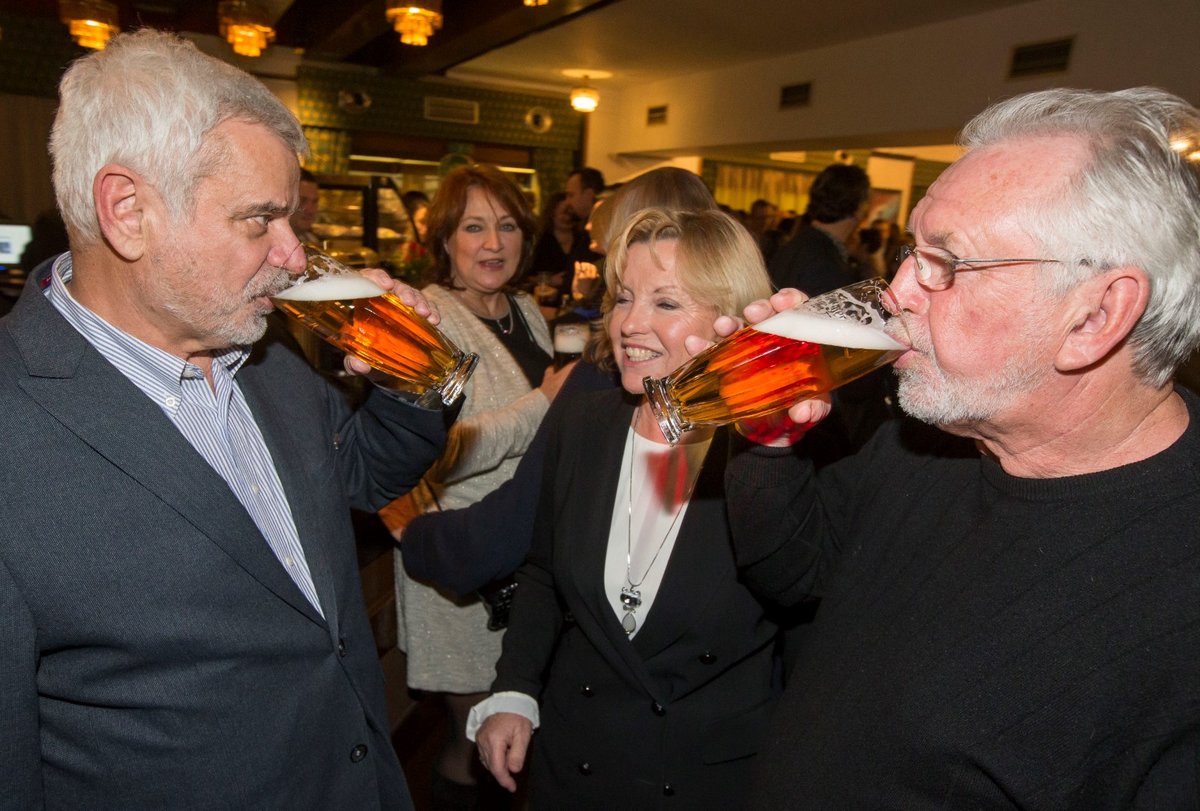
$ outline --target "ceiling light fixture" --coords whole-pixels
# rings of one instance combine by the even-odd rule
[[[550,0],[524,0],[524,5],[526,6],[533,7],[544,6],[548,4]]]
[[[400,36],[401,44],[421,46],[427,45],[429,37],[442,26],[441,0],[387,0],[386,18]]]
[[[103,50],[111,37],[119,32],[118,13],[115,4],[102,0],[59,0],[58,6],[61,21],[68,25],[70,34],[79,46],[96,50]]]
[[[243,0],[221,0],[218,4],[218,18],[221,34],[231,45],[235,53],[248,57],[259,57],[266,46],[275,39],[276,33],[265,13],[261,8]]]
[[[570,92],[569,98],[572,108],[577,111],[587,113],[596,110],[599,104],[599,93],[589,85],[589,81],[597,79],[609,79],[613,77],[613,73],[609,71],[595,68],[573,68],[561,70],[562,75],[580,81],[580,85],[574,87]]]
[[[570,91],[570,102],[573,109],[579,112],[590,113],[597,109],[599,102],[599,95],[596,90],[586,85],[574,88]]]

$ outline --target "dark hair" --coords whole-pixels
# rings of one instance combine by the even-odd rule
[[[869,199],[870,181],[865,171],[858,166],[842,164],[834,164],[825,168],[814,180],[809,190],[809,201],[806,211],[811,220],[822,223],[830,223],[854,216],[861,206]]]
[[[876,253],[883,245],[882,236],[876,228],[865,228],[859,230],[859,238],[860,246],[868,253]]]
[[[428,196],[423,191],[415,190],[411,190],[401,194],[401,201],[403,206],[410,217],[421,205],[429,205],[430,201]]]
[[[566,192],[558,192],[545,199],[539,220],[539,234],[552,233],[555,227],[554,223],[556,211],[559,205],[563,203],[566,199]]]
[[[574,170],[570,176],[579,176],[581,185],[584,189],[592,189],[597,195],[605,190],[605,180],[603,174],[597,169],[590,167],[582,167]]]
[[[532,260],[532,248],[535,236],[535,222],[524,195],[514,181],[493,165],[474,164],[453,169],[442,180],[427,213],[427,246],[435,261],[435,282],[444,287],[451,288],[451,261],[445,244],[459,226],[466,208],[469,188],[477,187],[489,194],[515,221],[522,234],[522,250],[518,270],[509,282],[511,286],[525,274]]]

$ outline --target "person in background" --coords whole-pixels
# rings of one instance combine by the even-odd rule
[[[579,240],[586,237],[579,220],[567,200],[565,191],[549,196],[544,206],[539,224],[539,236],[536,240],[530,273],[536,279],[541,279],[558,289],[572,262],[571,255]]]
[[[605,191],[605,181],[602,173],[593,167],[583,167],[575,170],[567,177],[565,192],[567,201],[580,223],[587,223]],[[598,266],[602,256],[590,247],[590,239],[584,238],[576,243],[570,254],[568,268],[559,287],[560,296],[568,296],[572,294],[574,269],[577,262],[588,263]]]
[[[962,133],[966,154],[933,183],[909,220],[915,240],[892,283],[911,348],[896,361],[900,406],[915,419],[890,423],[861,453],[818,472],[788,449],[748,446],[731,459],[725,486],[744,581],[764,598],[787,602],[818,594],[822,600],[774,717],[749,808],[786,808],[799,797],[818,809],[906,808],[1194,809],[1200,806],[1200,712],[1195,667],[1200,657],[1200,531],[1192,518],[1200,509],[1200,399],[1172,383],[1175,372],[1200,343],[1200,168],[1184,156],[1200,144],[1200,109],[1156,88],[1109,92],[1052,89],[1014,97],[982,112]],[[752,322],[799,297],[785,290],[745,311]],[[820,418],[828,404],[809,400],[789,412],[799,422]]]
[[[403,193],[401,199],[410,227],[409,241],[418,245],[425,245],[428,234],[428,211],[430,202],[429,198],[424,192],[417,190],[411,190]]]
[[[417,190],[411,190],[401,194],[401,203],[405,211],[407,227],[403,240],[391,258],[392,271],[400,278],[415,284],[424,284],[428,283],[433,263],[427,243],[427,216],[429,200],[425,193]]]
[[[746,225],[754,237],[764,257],[764,261],[769,263],[783,241],[784,236],[780,229],[780,213],[777,205],[765,199],[756,199],[751,205]]]
[[[423,292],[442,314],[441,330],[461,349],[477,353],[481,359],[464,389],[464,404],[443,453],[416,490],[381,514],[390,529],[397,532],[412,515],[468,507],[509,479],[570,369],[552,369],[549,329],[532,299],[515,288],[530,262],[535,224],[520,188],[500,170],[490,165],[470,165],[453,170],[445,176],[430,207],[428,243],[435,262],[437,277]],[[464,733],[468,709],[489,689],[503,634],[489,628],[486,607],[478,598],[455,599],[432,584],[407,576],[399,559],[396,564],[400,642],[407,655],[407,677],[410,688],[442,696],[451,720],[450,733],[433,769],[435,800],[450,805],[471,805],[476,792],[475,757]]]
[[[882,237],[879,231],[873,228],[863,228],[858,230],[852,238],[848,248],[851,269],[856,280],[865,280],[873,278],[883,278],[885,271],[881,256],[883,246]]]
[[[559,411],[574,409],[575,393],[615,387],[615,366],[603,331],[595,330],[580,362],[575,365],[510,479],[465,509],[427,512],[412,519],[399,535],[401,559],[410,577],[432,581],[458,595],[468,595],[513,573],[524,560],[532,542],[534,518],[541,488],[547,430]],[[638,211],[652,207],[675,211],[703,211],[717,208],[711,194],[697,174],[675,167],[663,167],[646,172],[622,186],[611,198],[594,210],[591,235],[607,247],[609,236]]]
[[[833,164],[821,171],[813,181],[805,214],[806,225],[778,250],[767,264],[776,288],[793,287],[813,296],[853,283],[855,277],[850,267],[847,244],[867,213],[870,182],[865,171],[855,165]]]
[[[376,509],[414,485],[445,443],[445,415],[376,389],[356,413],[287,346],[261,342],[273,295],[305,266],[287,217],[298,204],[299,161],[308,149],[299,122],[259,81],[171,34],[145,29],[120,35],[67,68],[50,140],[55,193],[69,233],[70,252],[34,268],[20,300],[0,328],[0,478],[7,496],[0,531],[0,754],[5,806],[15,808],[318,808],[405,809],[413,807],[393,748],[375,644],[364,607],[349,508]],[[425,299],[375,271],[372,279],[437,322]]]
[[[667,444],[644,396],[642,378],[667,375],[688,359],[683,340],[698,331],[711,333],[714,316],[734,313],[771,289],[757,244],[743,226],[718,211],[676,212],[645,208],[636,214],[612,245],[606,270],[605,328],[622,387],[579,397],[551,428],[533,549],[522,567],[492,696],[472,710],[471,724],[483,764],[510,791],[529,757],[531,800],[535,807],[580,809],[651,808],[665,800],[683,808],[734,808],[741,802],[772,701],[774,623],[737,577],[720,482],[727,452],[725,429],[697,428],[673,446]]]
[[[319,185],[316,177],[311,171],[302,168],[300,172],[299,193],[297,207],[289,219],[291,226],[297,237],[303,243],[320,247],[321,241],[313,231],[319,210]]]

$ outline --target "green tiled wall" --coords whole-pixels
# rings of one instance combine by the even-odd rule
[[[298,114],[314,151],[310,165],[318,172],[341,173],[349,163],[350,132],[357,131],[446,140],[469,152],[474,143],[496,144],[529,149],[543,189],[555,190],[563,187],[581,140],[582,115],[571,110],[566,100],[431,81],[397,79],[371,73],[302,65],[298,72]],[[479,124],[462,124],[425,120],[424,115],[425,96],[473,101],[479,104]],[[368,109],[351,113],[339,107],[338,100],[341,90],[366,94],[372,101]],[[532,107],[544,108],[554,122],[547,133],[536,133],[524,123],[527,114]]]
[[[300,65],[297,75],[298,114],[314,151],[308,166],[321,173],[341,174],[347,170],[352,131],[366,131],[456,142],[469,153],[473,144],[493,144],[529,149],[542,190],[561,190],[581,144],[582,116],[569,108],[568,100],[440,82],[397,79],[366,70],[340,69],[328,66]],[[54,98],[62,71],[74,59],[89,52],[73,44],[65,26],[56,19],[23,17],[0,11],[0,93]],[[479,103],[479,123],[474,125],[427,121],[423,116],[425,95],[468,100]],[[338,93],[343,90],[366,92],[372,99],[370,108],[362,112],[348,112],[338,107]],[[533,106],[543,108],[554,121],[548,132],[536,133],[525,124],[526,115]]]

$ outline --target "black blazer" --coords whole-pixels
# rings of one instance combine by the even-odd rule
[[[727,449],[723,432],[718,432],[701,473],[653,607],[633,641],[628,638],[603,591],[603,573],[610,523],[632,405],[621,390],[582,395],[551,431],[533,550],[518,575],[519,585],[493,690],[517,690],[540,698],[541,726],[534,736],[530,795],[538,808],[736,807],[743,794],[772,699],[772,643],[777,631],[759,603],[738,580],[725,510],[722,479]]]
[[[357,414],[297,356],[279,344],[258,346],[236,377],[268,447],[288,498],[325,617],[306,601],[230,489],[154,403],[101,356],[49,304],[38,285],[44,265],[0,327],[0,483],[5,500],[0,545],[0,808],[176,809],[253,808],[408,808],[412,805],[391,742],[376,649],[364,608],[349,509],[375,509],[414,484],[439,452],[445,436],[443,417],[375,393]]]

